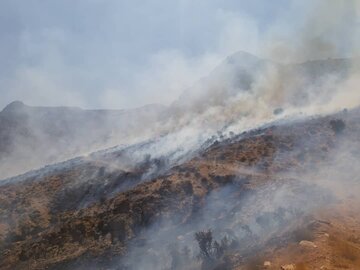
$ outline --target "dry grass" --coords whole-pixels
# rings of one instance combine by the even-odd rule
[[[297,263],[296,266],[296,268],[294,269],[299,270],[306,270],[310,269],[306,267],[305,263]]]
[[[360,249],[347,241],[338,238],[334,236],[330,236],[330,243],[332,251],[332,252],[340,257],[353,263],[358,262],[360,267]]]

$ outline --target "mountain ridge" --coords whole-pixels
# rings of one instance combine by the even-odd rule
[[[3,163],[0,167],[0,179],[9,176],[52,163],[112,146],[122,141],[126,142],[129,135],[139,130],[150,130],[151,124],[155,122],[158,116],[165,108],[158,105],[151,105],[129,110],[84,110],[73,107],[36,107],[28,106],[21,102],[17,101],[5,107],[0,113],[0,159]]]

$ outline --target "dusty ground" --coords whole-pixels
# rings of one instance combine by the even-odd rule
[[[358,198],[354,197],[350,197],[336,204],[332,204],[326,209],[322,209],[320,213],[314,213],[305,226],[301,226],[296,233],[294,238],[277,246],[269,247],[260,254],[258,254],[244,263],[240,263],[235,269],[281,269],[286,266],[290,267],[292,264],[293,268],[287,268],[290,269],[360,269],[360,210]]]

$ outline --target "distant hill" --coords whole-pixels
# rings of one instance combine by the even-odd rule
[[[165,107],[158,105],[150,105],[135,109],[127,110],[83,110],[79,108],[67,107],[30,107],[19,101],[15,101],[4,108],[0,113],[0,179],[52,163],[67,159],[81,154],[88,153],[104,148],[124,143],[134,142],[152,128],[152,126]]]

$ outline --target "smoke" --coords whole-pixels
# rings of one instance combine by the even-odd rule
[[[359,22],[359,13],[358,15],[359,0],[344,1],[303,1],[300,3],[293,0],[290,8],[285,16],[287,20],[296,21],[296,26],[292,29],[288,29],[286,24],[280,24],[269,31],[265,48],[266,54],[283,62],[303,62],[308,60],[356,56],[359,43],[359,31],[356,29]]]
[[[129,254],[114,266],[127,269],[215,269],[222,261],[212,261],[208,268],[201,266],[201,262],[196,258],[200,251],[194,237],[196,232],[212,229],[213,238],[219,241],[225,236],[233,245],[228,254],[239,257],[243,263],[249,261],[254,257],[259,256],[268,248],[271,250],[279,244],[312,240],[311,224],[319,223],[319,214],[325,209],[332,209],[335,213],[338,206],[355,203],[348,198],[356,198],[359,191],[359,141],[356,135],[359,130],[359,123],[356,116],[359,111],[353,111],[348,114],[339,114],[333,117],[340,117],[346,124],[344,131],[334,129],[327,131],[322,128],[320,136],[313,133],[313,138],[301,140],[302,134],[296,134],[302,129],[313,129],[307,124],[297,123],[300,127],[294,127],[289,123],[275,131],[274,136],[280,136],[279,140],[288,136],[296,136],[291,152],[278,149],[273,161],[284,168],[278,172],[270,170],[266,173],[259,168],[254,167],[250,173],[241,167],[235,168],[239,173],[223,177],[231,181],[220,188],[215,188],[200,202],[195,202],[193,207],[200,209],[192,215],[191,202],[188,210],[179,210],[162,219],[158,219],[149,227],[140,232],[139,237],[142,241],[129,244]],[[292,165],[285,163],[300,155],[306,156],[305,161],[298,160]],[[315,125],[329,125],[330,118],[323,118],[315,122]],[[327,150],[319,152],[322,147],[331,147]],[[189,200],[188,198],[182,201],[185,205]],[[186,249],[187,256],[183,257]],[[231,142],[235,145],[236,140]]]
[[[88,139],[74,151],[46,162],[56,161],[114,145],[129,145],[123,159],[116,160],[119,148],[87,156],[85,160],[102,163],[109,172],[119,170],[130,171],[148,160],[165,159],[165,168],[151,167],[138,183],[150,180],[175,166],[189,160],[210,145],[232,139],[237,134],[269,125],[287,123],[305,116],[328,114],[346,108],[356,108],[360,102],[358,87],[359,79],[358,59],[353,58],[359,45],[358,20],[358,1],[343,1],[291,2],[290,11],[269,27],[264,30],[249,16],[238,16],[232,12],[221,10],[216,13],[222,27],[212,48],[197,56],[189,56],[177,49],[166,49],[151,55],[146,67],[132,76],[133,80],[124,86],[119,80],[114,79],[102,87],[98,105],[114,107],[127,104],[122,99],[131,100],[131,104],[154,102],[170,103],[170,107],[162,109],[152,117],[146,117],[148,111],[130,116],[125,114],[121,122],[117,113],[112,116],[97,117],[79,133],[73,134],[62,142],[52,151],[53,137],[43,133],[37,134],[37,124],[31,119],[27,128],[36,132],[31,134],[42,146],[41,151],[49,151],[51,156],[57,156],[70,141]],[[286,172],[264,173],[255,169],[250,173],[257,184],[253,187],[240,166],[226,187],[220,186],[206,196],[197,215],[178,215],[156,220],[151,227],[144,229],[138,237],[145,239],[145,243],[130,243],[127,257],[118,263],[134,269],[170,269],[173,259],[169,253],[169,245],[179,249],[188,246],[193,268],[200,267],[194,258],[199,251],[193,238],[195,232],[212,228],[215,238],[219,239],[225,235],[239,244],[238,252],[244,257],[267,246],[271,240],[277,237],[291,237],[293,231],[308,217],[340,198],[347,198],[354,189],[348,190],[347,186],[353,185],[358,186],[358,153],[353,152],[359,145],[350,134],[357,134],[356,121],[349,121],[345,127],[354,133],[341,135],[341,144],[327,154],[324,160],[314,168],[309,165],[293,169],[286,160],[287,156],[277,155],[273,159],[290,167]],[[50,67],[67,68],[66,64],[57,58],[55,49],[55,59],[46,56],[41,70],[31,67],[20,68],[10,85],[19,93],[23,93],[22,88],[30,84],[30,90],[39,89],[40,93],[51,93],[49,100],[58,99],[67,104],[83,104],[87,106],[88,102],[82,102],[67,76],[64,84],[57,84],[63,80],[45,72]],[[17,171],[18,163],[27,163],[28,168],[43,165],[44,161],[28,163],[29,155],[34,149],[23,137],[13,143],[17,146],[14,157],[2,167],[1,177],[9,175],[7,171]],[[295,154],[314,146],[299,143],[290,153]],[[301,18],[295,17],[295,24],[288,30],[285,22],[290,20],[299,8]],[[222,57],[240,48],[264,58],[241,52],[233,54],[220,63]],[[75,120],[65,133],[84,123],[84,118]],[[23,160],[17,160],[17,153],[26,155]],[[89,175],[81,175],[80,180],[85,181]],[[193,198],[190,204],[195,205],[199,203]],[[123,186],[122,192],[133,186]],[[61,89],[71,86],[67,92]],[[97,134],[89,139],[91,132]],[[130,95],[123,88],[134,93]],[[85,73],[84,77],[95,72]],[[86,204],[80,201],[81,208]],[[352,58],[343,59],[344,55]],[[95,172],[91,177],[98,177]]]
[[[358,2],[352,1],[281,1],[270,3],[262,0],[256,3],[249,1],[238,2],[229,0],[222,3],[215,1],[204,3],[194,3],[187,1],[181,1],[175,5],[171,5],[165,1],[150,1],[140,11],[134,3],[118,3],[114,1],[107,3],[81,1],[69,11],[70,1],[43,5],[36,0],[25,4],[14,1],[3,3],[3,18],[8,20],[0,30],[4,37],[4,44],[2,54],[11,64],[3,68],[9,76],[0,79],[3,99],[1,107],[14,100],[22,100],[29,105],[74,106],[86,108],[125,108],[141,106],[150,103],[170,103],[180,95],[184,88],[190,87],[200,78],[206,75],[227,56],[237,51],[244,51],[280,62],[301,62],[313,59],[350,56],[357,51],[355,47],[359,44],[357,25]],[[99,10],[107,16],[99,16]],[[40,19],[42,13],[48,15]],[[63,20],[67,16],[71,19]]]
[[[214,16],[193,26],[199,36],[196,40],[202,46],[199,53],[193,53],[171,46],[148,52],[141,68],[120,61],[123,51],[119,50],[119,61],[130,70],[119,69],[119,81],[114,74],[118,66],[111,61],[109,66],[115,70],[109,72],[101,60],[102,73],[95,77],[94,62],[85,69],[78,62],[75,70],[69,66],[67,50],[72,39],[77,53],[83,57],[78,51],[83,41],[68,29],[68,25],[51,21],[51,27],[44,28],[33,25],[23,30],[19,42],[20,55],[37,64],[22,63],[13,73],[14,77],[6,80],[9,91],[5,93],[4,100],[9,100],[10,96],[21,98],[30,104],[73,105],[85,107],[93,106],[108,107],[128,107],[137,104],[159,103],[172,104],[167,112],[149,126],[146,119],[138,120],[139,126],[147,126],[143,130],[137,128],[125,136],[111,133],[112,128],[106,128],[111,138],[107,143],[97,142],[86,150],[79,149],[65,155],[57,150],[51,155],[60,157],[28,165],[26,170],[114,145],[130,144],[165,134],[187,134],[183,137],[174,135],[179,144],[192,137],[200,145],[219,130],[239,132],[285,117],[302,114],[330,113],[339,109],[355,107],[359,102],[357,87],[359,69],[353,60],[328,60],[324,62],[308,61],[318,59],[337,58],[347,56],[352,57],[357,51],[359,42],[358,23],[358,1],[305,1],[301,2],[291,1],[282,7],[279,3],[267,6],[269,10],[274,8],[274,14],[268,18],[257,17],[252,14],[260,10],[260,4],[249,5],[245,3],[243,11],[229,9],[229,3],[222,7],[212,4],[195,6],[209,11]],[[24,162],[30,162],[29,154],[32,149],[27,141],[17,140],[16,157],[24,153]],[[90,7],[104,8],[109,14],[109,20],[104,19],[104,26],[116,22],[111,11],[98,3],[92,3]],[[184,1],[178,8],[183,11],[194,10],[191,4]],[[271,60],[264,60],[245,53],[231,54],[240,49]],[[76,89],[97,87],[95,96],[92,90],[86,95]],[[183,39],[187,38],[185,31],[193,33],[183,21]],[[32,121],[28,126],[32,133],[37,133],[35,125]],[[210,41],[204,32],[213,29],[213,37]],[[4,172],[9,168],[5,166],[1,178],[14,174]],[[84,47],[86,52],[95,55],[93,48]],[[273,115],[275,109],[281,109],[284,113],[280,115]],[[88,129],[102,133],[95,124]],[[43,149],[52,149],[51,143],[44,143]],[[13,159],[7,163],[10,167],[17,167]],[[103,50],[99,50],[99,56],[109,57]],[[107,72],[107,84],[103,83],[103,73]],[[42,141],[43,134],[38,134],[37,141]],[[86,84],[83,79],[95,78]],[[87,16],[84,30],[90,22]],[[23,172],[24,170],[9,169],[9,171]],[[114,4],[114,11],[122,5]],[[96,99],[97,103],[91,102],[87,98]],[[195,144],[189,144],[189,148],[196,148]],[[105,30],[100,24],[96,29]],[[111,117],[106,122],[115,122]],[[108,28],[104,36],[109,37]],[[45,7],[52,11],[52,5]],[[68,75],[67,69],[74,71]],[[129,79],[122,81],[123,75]],[[127,130],[130,124],[122,127]],[[80,122],[73,126],[84,125]],[[155,7],[147,5],[150,10]],[[297,65],[293,62],[303,62]]]
[[[1,179],[54,163],[66,160],[77,156],[84,155],[118,145],[132,144],[146,140],[156,134],[155,126],[159,115],[165,108],[158,105],[151,105],[132,110],[120,111],[83,110],[79,108],[61,107],[31,107],[15,101],[2,111],[0,115],[0,124],[2,128],[0,132],[0,175]]]

